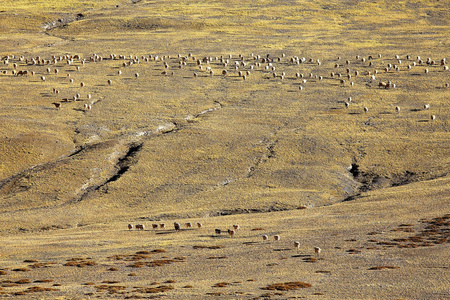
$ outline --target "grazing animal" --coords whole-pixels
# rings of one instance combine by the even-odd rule
[[[176,231],[180,231],[181,230],[181,226],[180,223],[176,222],[174,222],[174,228]]]
[[[57,108],[60,108],[61,107],[61,103],[57,102],[53,102],[52,104]]]
[[[364,112],[367,113],[368,112],[368,108],[366,107],[364,107]]]
[[[387,87],[387,83],[385,82],[379,82],[379,85],[377,86],[382,87],[386,88]]]
[[[203,223],[197,223],[197,227],[200,229],[201,229],[203,225],[201,224]]]
[[[231,238],[232,237],[235,235],[235,231],[233,230],[228,229],[227,231]]]
[[[22,71],[18,71],[16,75],[17,76],[22,75],[20,76],[28,75],[28,70],[20,70]]]
[[[300,247],[300,242],[298,241],[294,241],[294,247],[298,250]]]
[[[435,115],[431,115],[430,119],[432,120],[430,121],[434,121],[436,118],[436,116]]]
[[[238,230],[240,229],[240,226],[236,224],[234,226],[233,224],[233,229],[237,231]]]
[[[314,247],[314,251],[317,257],[318,256],[319,256],[322,250],[322,249],[318,247]]]
[[[398,106],[396,106],[395,109],[396,112],[400,112],[401,108]]]
[[[387,82],[389,83],[387,83],[385,88],[387,89],[392,88],[396,88],[396,85],[390,81]]]
[[[136,224],[135,227],[136,230],[144,230],[145,228],[146,227],[142,224]]]
[[[266,235],[262,235],[263,240],[268,240],[268,236]]]
[[[108,85],[112,85],[112,80],[109,80],[107,81]]]
[[[280,240],[280,236],[279,235],[275,235],[274,238],[275,241],[279,241]]]
[[[158,224],[152,224],[152,228],[154,229],[158,229]]]
[[[131,230],[133,229],[133,225],[132,224],[128,224],[128,229]]]
[[[423,109],[425,110],[429,110],[430,106],[429,104],[424,104]]]
[[[159,225],[161,229],[165,229],[166,226],[165,223],[162,223]]]
[[[188,222],[184,224],[186,225],[185,226],[188,228],[192,228],[192,223]]]
[[[221,230],[219,229],[215,229],[215,234],[220,235],[221,234]]]

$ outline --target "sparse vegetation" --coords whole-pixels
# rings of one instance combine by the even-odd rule
[[[228,282],[220,282],[215,284],[214,283],[213,287],[226,287],[232,284]]]
[[[212,1],[176,1],[120,0],[16,1],[8,0],[0,2],[0,176],[1,296],[7,298],[108,298],[141,299],[147,298],[194,299],[208,296],[224,298],[281,298],[321,296],[339,298],[378,299],[401,295],[406,298],[440,298],[449,291],[445,281],[449,234],[449,160],[448,39],[450,12],[445,1],[358,1],[350,4],[337,1]],[[373,288],[387,285],[383,272],[399,275],[389,289]],[[292,281],[303,277],[312,284]]]
[[[285,291],[292,290],[296,290],[300,288],[308,288],[312,286],[311,284],[303,282],[287,282],[285,283],[278,283],[272,284],[262,288],[262,289],[267,290],[276,290]]]

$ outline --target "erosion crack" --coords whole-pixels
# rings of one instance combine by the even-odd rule
[[[136,155],[141,149],[144,143],[133,143],[128,146],[128,150],[123,156],[119,158],[115,166],[114,165],[115,170],[114,174],[102,181],[101,183],[89,186],[83,189],[83,193],[68,203],[76,203],[80,202],[86,198],[91,192],[97,191],[103,188],[106,188],[103,192],[107,192],[107,188],[106,187],[108,183],[116,181],[122,176],[129,170],[131,166],[137,163]]]
[[[142,143],[138,144],[132,144],[127,152],[123,157],[119,158],[117,166],[118,166],[118,170],[116,174],[109,178],[103,185],[104,185],[110,182],[116,181],[124,174],[129,170],[130,166],[136,163],[136,161],[134,160],[136,153],[140,151],[142,147]]]
[[[353,200],[359,196],[363,192],[382,188],[400,186],[416,182],[427,180],[431,180],[447,176],[448,172],[437,173],[425,172],[416,172],[407,170],[402,173],[397,174],[393,174],[389,176],[382,175],[372,172],[368,172],[362,171],[359,165],[355,161],[351,166],[349,170],[355,180],[361,183],[363,185],[359,188],[359,192],[355,195],[348,197],[343,201],[349,201]]]
[[[52,21],[44,24],[43,27],[46,31],[59,27],[61,27],[65,26],[70,23],[83,19],[85,16],[83,15],[85,14],[79,13],[73,16],[63,18],[59,18]]]
[[[272,141],[264,139],[261,142],[265,144],[265,152],[260,156],[256,158],[254,163],[249,169],[247,173],[246,178],[248,178],[252,177],[255,171],[256,171],[260,164],[265,162],[270,159],[275,157],[275,147],[278,142],[278,139]]]

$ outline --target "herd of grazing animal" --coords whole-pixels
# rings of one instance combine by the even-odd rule
[[[231,229],[223,230],[218,228],[214,229],[215,236],[220,236],[224,231],[232,238],[240,231],[241,227],[237,224],[233,224]],[[146,227],[142,224],[138,224],[134,225],[132,224],[128,224],[128,230],[130,231],[134,229],[140,231],[144,231]],[[156,224],[158,223],[153,223],[151,226],[153,230],[166,229],[166,224],[164,223]],[[174,232],[178,232],[182,231],[182,225],[178,222],[174,222]],[[185,230],[193,230],[194,226],[191,222],[184,223]],[[293,248],[299,250],[301,245],[299,241],[293,241]],[[318,247],[314,247],[314,253],[318,258],[322,250]],[[274,235],[273,237],[274,241],[278,242],[282,239],[280,235]],[[263,241],[269,241],[269,236],[263,233],[262,237]],[[197,226],[198,230],[203,228],[203,224],[198,221]]]
[[[107,62],[117,62],[117,66],[106,65],[105,76],[116,76],[118,82],[127,68],[139,65],[146,70],[153,69],[145,66],[151,62],[165,71],[152,74],[147,72],[143,75],[135,71],[131,72],[137,81],[146,76],[175,76],[185,68],[194,77],[227,78],[247,80],[260,74],[259,78],[285,81],[292,78],[293,82],[299,81],[298,91],[304,91],[312,84],[323,84],[336,85],[332,82],[338,82],[337,86],[349,89],[357,84],[364,84],[370,88],[375,83],[379,88],[394,89],[400,87],[402,82],[394,83],[390,80],[378,80],[377,77],[392,77],[401,72],[428,77],[431,73],[438,74],[444,73],[442,81],[448,80],[446,73],[449,69],[446,58],[436,59],[429,58],[425,60],[418,56],[414,58],[410,55],[397,56],[385,58],[381,54],[364,57],[357,54],[355,60],[343,59],[340,55],[335,59],[329,60],[309,58],[294,56],[289,57],[284,54],[274,57],[268,54],[263,56],[252,54],[246,57],[241,54],[237,55],[205,56],[197,57],[190,53],[186,55],[179,54],[175,56],[167,55],[124,55],[110,54],[104,57],[94,53],[84,58],[80,55],[53,55],[47,58],[6,55],[1,60],[4,66],[0,74],[24,77],[33,76],[39,74],[42,82],[50,81],[59,74],[65,73],[70,83],[74,83],[76,79],[70,77],[70,72],[86,69],[88,64],[101,64]],[[63,108],[63,102],[87,101],[91,98],[64,96],[60,100],[50,102],[58,109]],[[94,100],[84,104],[83,112],[91,111]],[[114,87],[116,83],[111,79],[104,78],[103,85]],[[343,101],[346,109],[353,106],[353,102]],[[79,82],[80,89],[86,89],[86,82]],[[441,87],[448,88],[450,84],[443,81]],[[294,73],[282,72],[283,67],[286,71],[296,69]],[[368,114],[369,108],[364,105],[363,112]],[[399,106],[395,106],[395,111],[400,113]],[[310,69],[301,74],[302,69]],[[437,115],[432,115],[431,120],[435,119]],[[329,72],[330,67],[334,72]],[[94,84],[88,83],[89,87]]]

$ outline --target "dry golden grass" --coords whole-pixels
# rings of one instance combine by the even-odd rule
[[[221,298],[279,298],[319,296],[323,299],[350,298],[413,298],[438,299],[447,297],[448,231],[449,176],[449,92],[450,73],[439,64],[441,59],[449,56],[450,9],[445,1],[295,1],[172,1],[44,1],[1,1],[0,6],[0,219],[1,296],[28,299],[33,292],[44,298],[144,298],[159,296],[171,299]],[[23,60],[76,54],[86,61],[31,65]],[[151,224],[201,222],[204,227],[173,231],[173,227],[152,230]],[[272,57],[278,78],[257,65],[251,54]],[[191,56],[180,69],[178,55],[189,57],[189,52],[198,59],[213,58],[201,71]],[[233,238],[214,234],[214,228],[230,229],[232,223],[242,226]],[[241,53],[247,65],[239,70],[252,73],[244,80],[233,68]],[[214,58],[233,54],[226,68]],[[261,234],[282,236],[280,241],[262,241]],[[396,89],[378,88],[379,81],[396,83]],[[128,224],[144,224],[148,230],[128,230]],[[307,60],[297,65],[289,61],[294,55]],[[388,64],[398,65],[401,71],[383,71]],[[124,67],[131,56],[139,58],[139,63]],[[418,55],[425,61],[409,70]],[[110,60],[110,54],[125,55],[126,59]],[[304,281],[312,283],[310,288],[296,290]],[[343,84],[331,72],[340,73],[347,81]],[[302,242],[299,250],[292,247],[294,239]],[[167,68],[155,56],[166,56]],[[323,250],[319,257],[313,252],[318,245]],[[91,62],[94,53],[105,59]],[[26,75],[14,76],[12,72],[26,71]],[[368,272],[396,267],[394,271]],[[425,63],[429,56],[437,65]],[[69,100],[79,92],[79,101]],[[214,77],[205,70],[211,66]],[[347,80],[347,67],[353,78]],[[375,82],[369,79],[377,71]],[[261,294],[266,287],[273,291]]]

